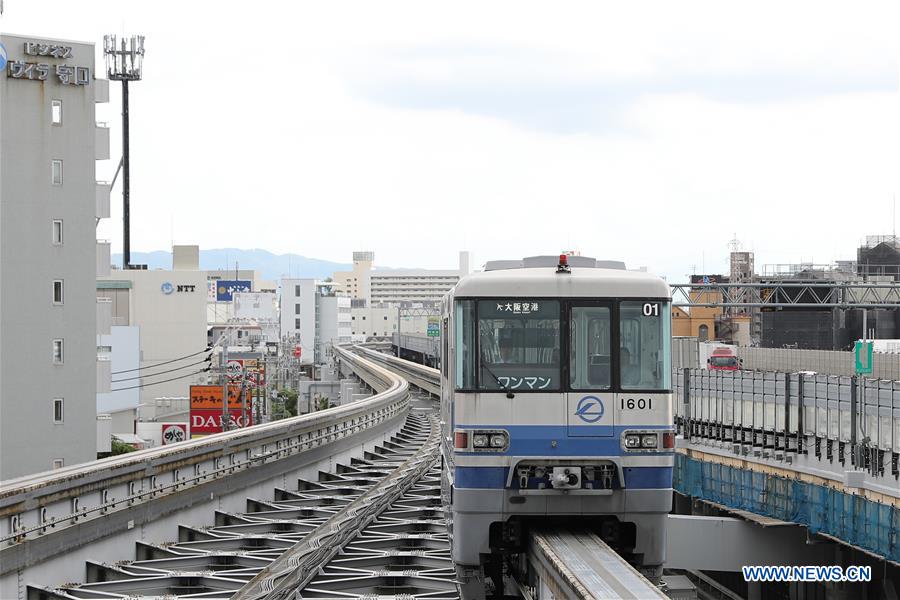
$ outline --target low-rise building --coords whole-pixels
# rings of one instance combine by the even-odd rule
[[[97,298],[111,298],[112,320],[115,325],[134,326],[139,328],[141,358],[139,371],[125,378],[123,374],[114,376],[111,392],[123,391],[127,388],[140,389],[140,407],[137,417],[140,421],[156,419],[156,398],[187,398],[190,384],[206,383],[208,376],[203,370],[206,366],[204,362],[207,351],[207,300],[206,273],[195,263],[188,265],[177,263],[180,268],[175,270],[115,270],[107,277],[97,279]]]

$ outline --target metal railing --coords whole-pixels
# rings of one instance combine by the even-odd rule
[[[334,348],[338,358],[378,394],[360,401],[306,415],[218,434],[174,445],[164,446],[2,482],[0,490],[0,574],[32,564],[47,556],[24,550],[24,544],[81,526],[143,504],[169,498],[193,488],[202,493],[202,486],[262,465],[271,464],[403,418],[408,411],[409,391],[405,380],[371,361],[353,354],[346,348]],[[86,531],[78,536],[81,543],[86,543],[104,534]],[[284,472],[297,467],[295,460],[282,463]]]
[[[834,282],[809,282],[785,280],[776,282],[754,283],[704,283],[670,284],[673,306],[681,307],[762,308],[766,307],[815,308],[883,308],[900,306],[900,283]]]

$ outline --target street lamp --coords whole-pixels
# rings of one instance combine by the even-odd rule
[[[123,38],[119,39],[116,35],[105,35],[104,40],[104,52],[106,63],[108,80],[117,80],[122,82],[123,153],[121,163],[123,174],[123,269],[130,269],[130,179],[128,81],[140,81],[142,77],[142,64],[144,53],[144,36],[132,36],[127,39]]]

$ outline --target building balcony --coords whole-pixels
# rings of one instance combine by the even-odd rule
[[[108,160],[110,157],[110,129],[106,123],[97,123],[95,129],[95,160]]]
[[[99,219],[110,217],[110,206],[111,184],[108,182],[98,182],[96,184],[96,202],[95,217]]]
[[[109,81],[104,79],[93,79],[94,99],[94,103],[109,103]]]
[[[97,380],[97,393],[111,393],[111,361],[109,355],[97,355],[97,370],[96,374]]]
[[[105,240],[98,240],[96,246],[96,277],[109,277],[111,270],[111,245],[109,241]]]
[[[96,327],[98,335],[111,335],[112,315],[112,298],[100,297],[96,299]]]

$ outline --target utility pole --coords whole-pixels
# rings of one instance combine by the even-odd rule
[[[228,364],[228,338],[229,332],[226,330],[225,336],[223,342],[222,366],[223,380],[223,410],[221,426],[223,431],[227,431],[229,425],[230,415],[228,411],[228,397],[229,387],[227,366]]]
[[[241,372],[242,376],[241,391],[241,418],[243,422],[238,426],[242,427],[246,427],[247,423],[246,392],[246,367],[242,365]]]

